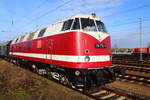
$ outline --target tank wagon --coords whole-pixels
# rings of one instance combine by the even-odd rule
[[[103,21],[94,14],[79,14],[55,23],[42,28],[35,31],[19,37],[13,40],[10,45],[9,56],[10,61],[17,64],[25,63],[29,65],[31,69],[32,69],[42,75],[46,74],[52,78],[56,79],[65,84],[69,84],[78,88],[82,88],[106,84],[115,80],[115,72],[119,71],[112,66],[110,39],[110,34],[107,32]]]

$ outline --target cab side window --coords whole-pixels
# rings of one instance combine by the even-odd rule
[[[33,38],[33,37],[35,33],[36,32],[31,32],[33,33],[30,33],[27,39],[28,40],[34,39]]]
[[[72,29],[73,30],[81,29],[80,28],[79,18],[75,18],[74,23]]]
[[[16,44],[17,42],[19,38],[18,37],[15,41]]]
[[[38,37],[42,37],[44,34],[46,30],[46,28],[43,29],[39,32]]]
[[[25,36],[21,36],[20,41],[18,42],[22,42]]]
[[[74,19],[70,19],[70,20],[64,22],[63,26],[61,30],[62,31],[69,30],[71,27],[73,20]]]

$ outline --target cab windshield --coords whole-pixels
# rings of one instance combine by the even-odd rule
[[[96,21],[97,26],[98,30],[99,31],[103,32],[107,32],[107,31],[104,24],[100,21]]]
[[[70,19],[64,22],[63,26],[61,30],[61,31],[72,30],[78,30],[82,29],[84,31],[92,31],[97,32],[98,31],[103,32],[107,32],[107,31],[105,27],[104,23],[98,20],[95,20],[87,18],[76,18],[74,19]]]
[[[83,30],[88,31],[97,31],[94,21],[94,20],[87,18],[81,18],[81,25]]]

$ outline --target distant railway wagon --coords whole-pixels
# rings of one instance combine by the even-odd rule
[[[150,52],[150,48],[113,48],[112,50],[111,48],[111,53],[115,55],[116,54],[122,55],[120,54],[125,55],[132,55],[141,53],[146,54],[148,54],[149,56]]]
[[[9,55],[9,48],[11,41],[8,41],[0,44],[0,56],[5,57]]]
[[[106,30],[105,26],[102,20],[94,14],[79,14],[55,23],[42,28],[35,31],[27,34],[23,36],[18,37],[12,41],[10,45],[9,56],[10,61],[17,64],[24,63],[29,65],[32,69],[40,74],[46,74],[55,79],[65,84],[71,84],[76,87],[87,87],[101,85],[111,82],[115,80],[115,73],[120,72],[120,69],[117,69],[112,65],[110,41],[110,34]],[[5,54],[8,54],[7,50],[4,50]]]
[[[131,55],[133,53],[133,49],[129,48],[113,48],[112,50],[111,48],[111,53],[114,54],[126,54]]]
[[[150,54],[150,48],[135,48],[133,49],[134,53],[141,53],[146,54]]]

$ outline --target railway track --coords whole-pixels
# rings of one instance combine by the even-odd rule
[[[143,56],[143,61],[140,61],[140,55],[138,56],[126,55],[122,56],[124,55],[120,56],[122,55],[115,56],[117,55],[113,55],[113,62],[116,63],[120,63],[120,62],[124,63],[122,62],[127,63],[131,63],[142,64],[140,63],[146,64],[150,64],[150,56]]]
[[[54,83],[59,84],[71,89],[75,91],[80,92],[80,93],[89,97],[95,100],[150,100],[150,97],[138,94],[124,90],[122,90],[117,88],[107,87],[108,86],[97,87],[96,89],[87,91],[84,91],[80,89],[73,88],[65,84],[63,84],[56,80],[51,79],[49,80],[56,82]],[[43,77],[48,79],[50,78],[47,77]]]
[[[150,86],[150,75],[149,77],[150,72],[150,68],[138,66],[134,66],[128,65],[129,66],[125,65],[117,64],[114,66],[125,69],[126,71],[127,69],[127,73],[125,70],[125,75],[124,76],[122,75],[117,75],[117,79],[121,81],[126,81],[138,84],[141,84],[146,86]],[[139,72],[138,73],[138,74],[135,73]]]
[[[132,66],[142,67],[146,67],[146,68],[150,67],[150,64],[146,64],[138,63],[132,63],[128,62],[128,63],[123,62],[119,61],[121,62],[113,62],[113,64],[128,65],[129,67],[129,65]]]
[[[121,90],[121,89],[104,86],[99,88],[96,89],[98,90],[90,91],[82,91],[72,88],[69,87],[65,85],[61,84],[62,85],[74,90],[75,91],[80,92],[80,93],[89,97],[95,100],[150,100],[150,97],[138,94],[124,90]]]
[[[139,76],[137,75],[125,74],[124,76],[122,75],[117,75],[118,80],[123,81],[129,81],[133,83],[144,84],[142,85],[150,86],[150,77]]]
[[[117,88],[111,88],[104,86],[99,91],[90,93],[86,93],[86,95],[88,95],[93,98],[97,100],[149,100],[150,98],[150,97],[148,97],[141,95],[130,92],[129,91],[121,90]]]
[[[127,65],[115,64],[114,65],[114,66],[125,69],[125,70],[134,71],[142,72],[146,73],[150,73],[150,68],[145,68],[144,66],[144,68],[140,66],[132,66],[128,65],[127,67]]]

